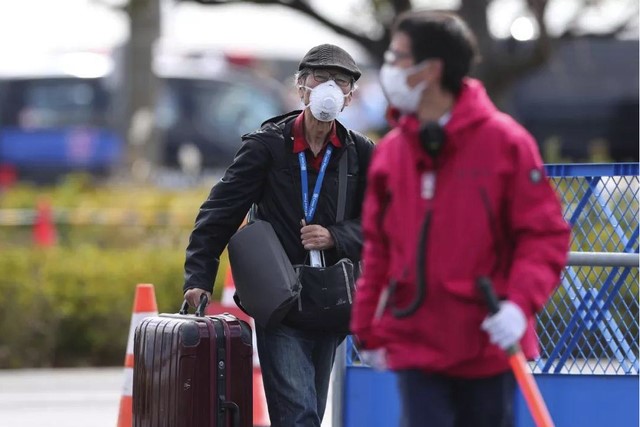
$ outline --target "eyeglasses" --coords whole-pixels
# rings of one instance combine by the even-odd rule
[[[384,61],[389,64],[393,64],[397,61],[405,59],[413,58],[412,54],[410,53],[400,52],[392,50],[387,50],[384,54]]]
[[[312,74],[316,82],[321,83],[327,82],[329,80],[333,80],[339,87],[344,88],[349,88],[351,85],[353,80],[352,77],[347,74],[338,72],[339,73],[330,73],[329,71],[321,69],[312,70]]]

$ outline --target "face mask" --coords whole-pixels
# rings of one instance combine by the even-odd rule
[[[318,121],[328,122],[334,120],[343,108],[344,104],[344,100],[346,96],[332,79],[313,88],[302,86],[306,89],[310,90],[309,105],[312,114]]]
[[[413,87],[409,87],[407,83],[407,78],[419,71],[427,64],[421,63],[409,68],[402,68],[388,64],[384,64],[381,68],[380,75],[380,82],[384,93],[391,105],[404,113],[416,113],[423,92],[427,86],[427,82],[423,81]]]

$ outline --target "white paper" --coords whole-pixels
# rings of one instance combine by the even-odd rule
[[[316,250],[311,250],[310,253],[310,265],[313,267],[322,267],[322,263],[320,251]]]
[[[436,181],[436,177],[435,173],[430,171],[431,172],[425,172],[422,176],[421,197],[426,200],[430,200],[434,197]]]

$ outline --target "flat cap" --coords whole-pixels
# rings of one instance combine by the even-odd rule
[[[298,71],[307,68],[315,69],[322,68],[338,68],[351,75],[356,81],[361,77],[361,72],[354,60],[345,50],[337,46],[330,44],[322,44],[311,49],[307,52],[299,64]]]

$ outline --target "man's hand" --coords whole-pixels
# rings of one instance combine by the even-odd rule
[[[335,243],[331,234],[327,229],[319,225],[305,225],[303,220],[301,231],[301,238],[303,246],[307,250],[324,250],[334,248]]]
[[[481,328],[489,334],[491,343],[497,345],[505,351],[515,344],[519,342],[525,331],[527,326],[527,321],[525,315],[517,304],[509,301],[501,301],[499,311],[495,314],[486,318],[482,323]]]
[[[204,294],[207,296],[209,303],[211,300],[211,293],[202,289],[196,288],[191,288],[186,291],[184,295],[184,299],[188,302],[191,307],[197,308],[200,302],[201,295]]]

